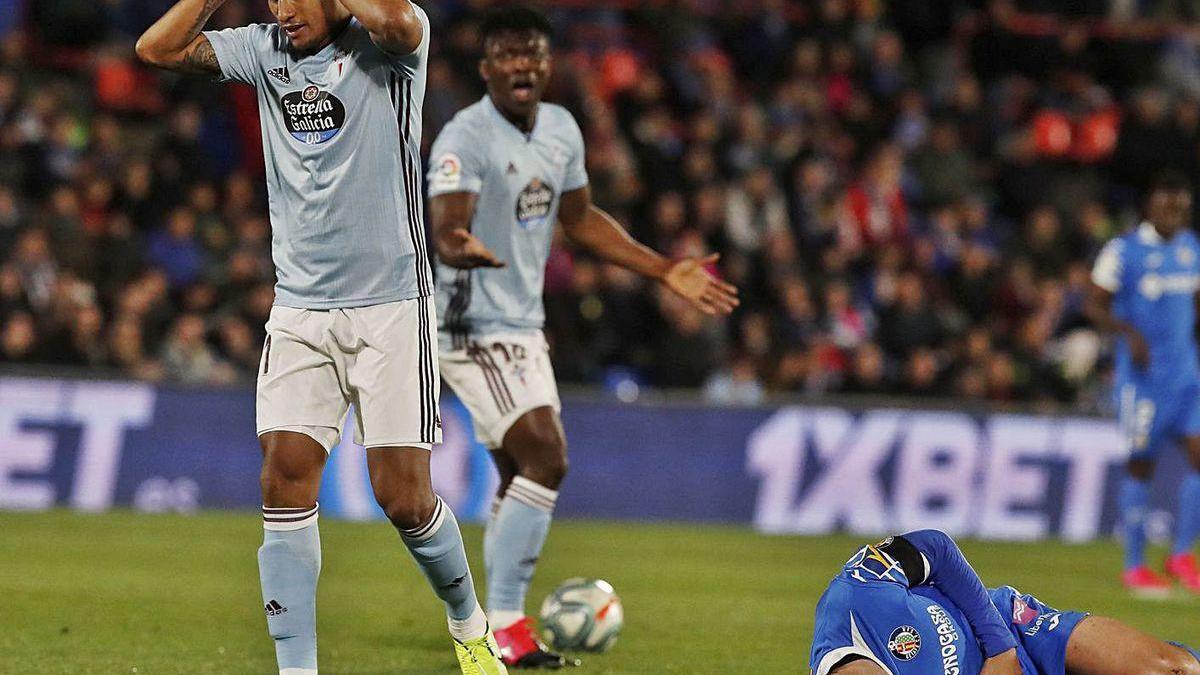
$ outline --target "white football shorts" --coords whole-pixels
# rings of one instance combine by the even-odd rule
[[[496,333],[469,337],[465,348],[439,352],[439,362],[442,376],[471,414],[477,440],[490,449],[501,448],[506,433],[522,415],[537,408],[548,406],[559,412],[561,404],[549,354],[549,346],[541,330],[526,332]]]
[[[295,431],[309,435],[329,451],[338,444],[346,414],[352,403],[356,418],[356,442],[367,447],[416,447],[429,449],[441,440],[436,324],[434,303],[429,297],[358,308],[314,310],[275,306],[266,325],[267,335],[258,375],[256,413],[258,435],[273,431]]]

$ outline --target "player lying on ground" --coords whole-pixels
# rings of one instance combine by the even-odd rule
[[[1174,545],[1164,568],[1186,589],[1200,594],[1200,568],[1192,549],[1200,529],[1200,357],[1195,336],[1197,291],[1200,286],[1200,244],[1190,229],[1192,200],[1190,181],[1184,176],[1168,172],[1153,182],[1146,204],[1146,220],[1135,229],[1108,242],[1095,262],[1087,310],[1096,328],[1116,338],[1114,397],[1129,459],[1119,498],[1126,554],[1123,584],[1136,594],[1161,595],[1171,592],[1171,582],[1154,572],[1145,562],[1145,522],[1150,500],[1150,479],[1163,448],[1176,441],[1185,449],[1192,468],[1180,483]]]
[[[533,10],[518,7],[497,10],[486,19],[481,30],[484,54],[479,66],[489,93],[480,101],[458,113],[434,142],[429,180],[430,208],[438,257],[438,303],[441,373],[471,413],[477,438],[491,450],[503,479],[486,529],[484,551],[488,580],[487,608],[506,663],[526,667],[560,667],[564,660],[538,644],[525,611],[526,594],[546,538],[559,489],[567,469],[566,444],[559,417],[560,405],[545,338],[542,296],[544,272],[556,221],[561,222],[568,239],[598,257],[658,281],[708,314],[727,314],[737,305],[736,289],[710,275],[705,268],[716,262],[716,256],[671,261],[634,241],[614,219],[591,203],[582,133],[570,113],[562,107],[540,101],[550,78],[549,22]]]
[[[1060,612],[1008,586],[987,590],[952,539],[940,531],[924,530],[890,538],[879,544],[862,548],[848,561],[818,602],[810,664],[814,675],[906,675],[1011,675],[1200,675],[1200,654],[1182,645],[1160,641],[1112,619],[1072,611]]]
[[[407,0],[267,0],[277,22],[201,33],[201,28],[225,0],[180,0],[138,41],[137,52],[143,60],[168,69],[219,76],[256,87],[262,128],[277,283],[257,387],[257,428],[264,455],[262,473],[264,542],[258,554],[263,600],[281,674],[317,673],[316,590],[321,560],[316,497],[328,451],[338,443],[349,404],[355,404],[358,441],[365,446],[374,495],[445,606],[455,649],[463,674],[505,673],[475,593],[456,518],[431,489],[429,462],[432,445],[440,441],[435,316],[430,296],[433,289],[421,218],[420,125],[430,38],[427,14]]]

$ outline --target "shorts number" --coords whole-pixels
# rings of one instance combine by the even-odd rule
[[[489,347],[494,351],[503,355],[506,363],[510,363],[515,360],[519,361],[527,358],[527,350],[523,345],[515,343],[506,344],[501,342],[495,342]]]

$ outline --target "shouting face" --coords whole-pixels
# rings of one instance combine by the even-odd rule
[[[523,120],[532,120],[533,115],[549,81],[551,69],[551,60],[548,36],[535,30],[501,32],[489,38],[484,47],[485,53],[480,65],[480,71],[493,101],[506,116]]]

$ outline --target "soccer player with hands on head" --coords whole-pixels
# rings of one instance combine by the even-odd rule
[[[478,440],[492,450],[502,481],[484,539],[488,615],[507,664],[523,667],[562,667],[564,659],[541,646],[525,613],[526,594],[548,532],[559,489],[567,470],[566,443],[559,416],[560,402],[542,328],[544,271],[556,222],[574,244],[604,260],[659,281],[707,315],[726,315],[738,305],[737,289],[709,273],[717,255],[671,261],[637,242],[610,216],[591,202],[582,134],[572,115],[562,107],[541,101],[551,75],[550,25],[542,15],[525,7],[496,9],[481,25],[483,54],[479,67],[488,95],[454,116],[433,144],[428,184],[434,240],[439,260],[437,290],[441,374],[470,411]]]
[[[430,40],[429,20],[424,11],[408,0],[267,0],[276,23],[200,32],[224,0],[180,0],[138,41],[137,52],[144,61],[172,70],[210,75],[255,86],[262,129],[277,285],[258,377],[256,412],[263,457],[262,478],[264,538],[258,555],[264,608],[282,675],[305,675],[317,673],[316,590],[321,564],[317,495],[328,452],[338,444],[349,405],[355,406],[357,442],[364,444],[375,497],[445,607],[457,659],[464,675],[506,673],[475,591],[456,518],[431,488],[429,461],[432,446],[441,440],[434,290],[421,207],[421,117]]]

